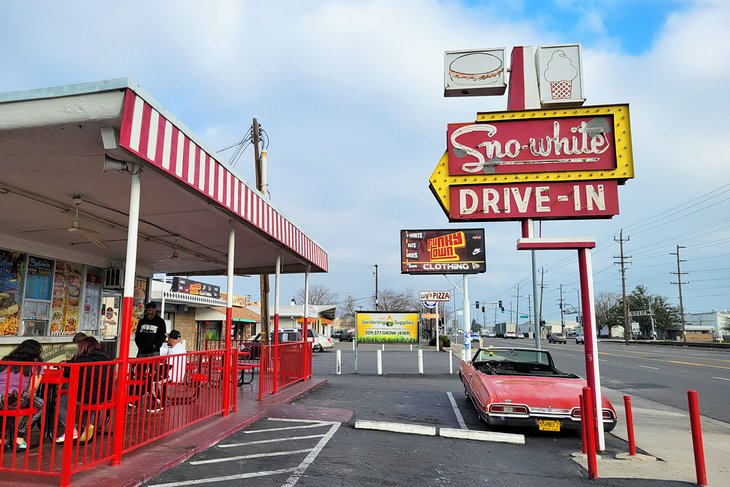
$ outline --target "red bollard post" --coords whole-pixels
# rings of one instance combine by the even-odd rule
[[[703,444],[700,420],[700,414],[698,400],[698,393],[694,390],[688,390],[688,396],[691,430],[695,461],[697,484],[701,486],[707,486],[707,480]]]
[[[579,395],[579,400],[581,415],[581,429],[582,451],[583,454],[587,454],[587,448],[586,427],[586,420],[585,413],[586,409],[584,397],[583,395]]]
[[[625,408],[626,415],[627,429],[628,440],[629,446],[629,452],[630,456],[636,456],[636,447],[634,433],[634,428],[632,411],[631,400],[631,396],[626,395],[623,396]]]
[[[586,406],[585,411],[586,426],[585,424],[586,435],[587,459],[589,479],[597,479],[596,446],[594,432],[594,426],[593,405],[591,388],[587,387],[583,387],[583,393],[584,401]]]

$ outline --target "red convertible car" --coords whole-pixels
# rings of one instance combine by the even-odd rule
[[[543,431],[580,430],[580,411],[579,396],[587,382],[577,375],[563,372],[557,369],[548,350],[517,348],[488,347],[478,349],[471,362],[461,361],[459,375],[465,389],[465,394],[474,404],[481,419],[492,426],[512,426],[537,427]],[[605,431],[610,431],[616,426],[617,418],[615,409],[604,395],[602,402],[602,412]]]

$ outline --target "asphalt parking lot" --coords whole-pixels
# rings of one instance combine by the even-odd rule
[[[525,445],[486,442],[355,429],[355,420],[373,420],[485,431],[472,406],[463,396],[463,389],[456,375],[448,375],[448,354],[433,355],[434,367],[446,366],[445,373],[387,373],[382,376],[366,373],[335,375],[335,352],[314,354],[314,374],[327,377],[328,384],[310,393],[287,408],[278,411],[147,484],[151,486],[210,485],[305,486],[409,486],[413,485],[436,486],[486,485],[533,486],[609,485],[618,486],[689,485],[678,482],[612,478],[589,481],[585,470],[571,459],[571,453],[581,451],[580,437],[573,433],[541,433],[534,431],[518,431],[525,434]],[[392,369],[411,369],[412,354],[404,353],[400,360],[394,353],[387,356]],[[611,435],[607,435],[607,449],[610,454],[626,450],[626,443]],[[352,417],[343,417],[343,411],[352,411]],[[345,354],[345,361],[353,359]]]

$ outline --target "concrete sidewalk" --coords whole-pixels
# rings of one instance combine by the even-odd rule
[[[697,482],[688,410],[682,410],[638,397],[632,396],[631,400],[637,449],[642,450],[656,459],[641,459],[641,456],[626,459],[604,458],[599,459],[597,465],[599,478],[640,478],[693,483]],[[708,485],[714,487],[730,486],[730,424],[705,417],[701,417],[702,430]],[[626,427],[623,394],[619,391],[603,388],[604,395],[610,399],[619,414],[619,425],[610,433],[628,442]],[[587,468],[585,458],[575,458],[578,463]],[[702,408],[700,396],[700,413]]]
[[[264,417],[278,407],[296,400],[310,391],[327,383],[325,379],[315,378],[280,389],[276,395],[267,395],[261,402],[256,399],[255,387],[251,386],[247,392],[242,392],[243,388],[239,389],[238,402],[238,411],[225,417],[212,417],[123,455],[121,465],[113,467],[106,463],[71,476],[71,485],[75,487],[135,487],[182,463],[189,458]],[[59,478],[3,473],[0,485],[49,486],[59,486]]]

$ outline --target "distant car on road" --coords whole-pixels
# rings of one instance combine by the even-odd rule
[[[551,333],[548,337],[548,342],[551,343],[560,343],[565,344],[567,343],[567,339],[564,333],[558,332],[556,333]]]
[[[472,341],[479,341],[480,339],[481,338],[479,333],[477,332],[472,332],[470,335]]]
[[[582,332],[578,332],[575,336],[575,340],[576,344],[584,344],[584,336]]]
[[[354,329],[350,329],[348,330],[343,330],[339,336],[339,340],[340,342],[345,341],[352,342],[354,339],[354,335],[355,331]]]
[[[507,339],[516,339],[517,337],[517,336],[516,332],[510,331],[506,332],[505,331],[504,338]]]

